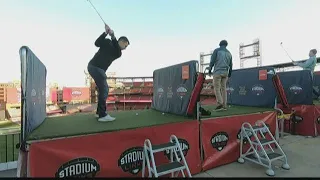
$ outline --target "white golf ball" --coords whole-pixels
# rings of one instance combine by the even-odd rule
[[[163,116],[165,113],[162,113]]]
[[[137,112],[136,115],[139,115]]]

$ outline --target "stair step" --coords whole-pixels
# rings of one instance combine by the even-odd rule
[[[258,131],[256,130],[264,129],[266,127],[260,126],[252,126],[253,130]]]
[[[278,159],[279,157],[284,156],[278,153],[272,152],[267,154],[270,160]]]
[[[278,153],[271,152],[266,154],[268,155],[268,156],[271,161],[275,160],[276,159],[281,159],[279,158],[285,156]],[[246,157],[252,159],[257,160],[257,157],[256,159],[255,154],[251,154]],[[263,156],[260,157],[266,159],[266,158],[263,154]]]
[[[159,175],[159,176],[167,174],[181,170],[185,168],[186,167],[182,164],[178,162],[171,162],[171,163],[160,165],[156,167],[157,171]]]
[[[176,144],[171,142],[168,143],[156,145],[153,145],[152,148],[153,151],[156,152],[160,152],[168,149],[172,149],[172,148],[176,147]]]
[[[263,138],[258,140],[261,141],[259,142],[263,145],[267,145],[275,142],[272,140],[267,139]],[[257,140],[255,140],[251,142],[255,143],[253,144],[258,144]]]

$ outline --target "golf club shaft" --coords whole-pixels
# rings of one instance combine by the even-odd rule
[[[101,19],[104,23],[105,25],[106,23],[105,22],[95,7],[91,2],[90,0],[87,0],[92,6]]]
[[[293,61],[293,60],[290,56],[286,50],[283,46],[284,45],[280,44],[283,49],[286,53],[289,58]]]

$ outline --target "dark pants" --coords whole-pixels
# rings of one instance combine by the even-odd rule
[[[107,115],[106,112],[106,101],[108,96],[109,88],[107,82],[107,77],[105,72],[103,69],[93,66],[89,64],[87,68],[89,73],[94,80],[96,84],[98,91],[98,97],[97,114],[100,116],[98,117],[103,117]]]

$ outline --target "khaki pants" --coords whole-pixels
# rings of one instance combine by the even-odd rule
[[[226,89],[228,77],[228,76],[223,74],[221,75],[213,75],[213,80],[214,90],[216,98],[218,105],[221,105],[226,108],[227,106],[227,93]]]

